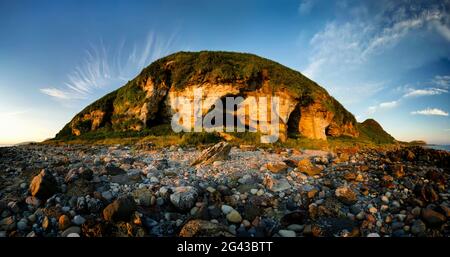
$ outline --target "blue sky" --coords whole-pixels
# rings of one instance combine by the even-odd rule
[[[361,121],[367,118],[375,118],[390,133],[399,140],[423,139],[431,143],[450,144],[450,1],[321,1],[307,0],[285,1],[89,1],[46,1],[0,0],[0,144],[46,139],[52,137],[79,111],[94,100],[124,84],[155,59],[176,51],[219,50],[250,52],[274,60],[303,73],[324,87]]]

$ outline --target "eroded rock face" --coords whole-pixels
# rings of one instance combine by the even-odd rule
[[[356,128],[353,123],[349,122],[346,122],[340,125],[335,122],[336,121],[331,121],[330,125],[327,127],[325,132],[327,136],[329,136],[336,137],[345,135],[344,136],[356,137],[360,134]]]
[[[72,133],[77,136],[84,132],[98,129],[102,124],[104,120],[105,114],[105,112],[101,110],[95,110],[91,112],[83,115],[83,116],[78,118],[73,124],[82,125],[80,126],[72,126]]]
[[[298,125],[300,134],[308,138],[315,139],[321,139],[326,140],[328,136],[336,137],[344,135],[347,136],[356,137],[360,134],[354,124],[350,122],[346,122],[342,124],[339,124],[334,120],[335,114],[327,109],[327,108],[320,103],[316,102],[312,104],[301,108],[300,120]]]
[[[142,88],[146,95],[145,96],[146,100],[139,109],[138,114],[139,112],[139,118],[145,125],[147,121],[155,119],[159,111],[163,111],[159,107],[160,103],[166,96],[168,92],[169,88],[165,83],[155,84],[150,78],[146,78],[148,79],[143,83]]]
[[[187,77],[183,81],[184,85],[175,85],[172,78],[176,63],[169,58],[166,62],[160,62],[158,67],[163,73],[148,72],[140,75],[123,87],[106,96],[89,106],[74,118],[59,134],[67,134],[79,136],[84,133],[108,126],[115,130],[124,131],[128,130],[139,131],[147,127],[164,123],[169,124],[175,114],[190,118],[178,120],[182,127],[190,129],[195,127],[194,112],[197,111],[203,118],[212,112],[218,103],[226,106],[225,97],[240,97],[244,101],[237,106],[234,114],[247,129],[255,129],[265,135],[279,134],[279,138],[282,142],[287,139],[288,131],[298,133],[307,138],[326,140],[327,136],[335,137],[344,135],[355,137],[359,134],[356,124],[356,120],[322,88],[308,89],[307,93],[298,94],[297,89],[285,84],[277,85],[271,82],[271,76],[267,70],[259,75],[252,79],[237,78],[231,79],[211,78],[206,75],[195,75],[195,79]],[[277,114],[272,118],[273,111],[269,104],[274,97],[279,98]],[[195,99],[201,101],[201,107],[194,110]],[[249,111],[249,107],[259,106],[258,111]],[[261,108],[267,99],[268,109]],[[196,98],[195,93],[201,91],[201,98]],[[342,120],[342,112],[347,118]],[[305,84],[305,88],[313,86]],[[312,101],[303,101],[308,98]]]
[[[281,141],[285,141],[287,137],[289,119],[298,119],[298,133],[308,138],[326,140],[327,136],[337,137],[342,135],[353,136],[359,136],[356,127],[350,122],[339,124],[333,120],[335,114],[328,110],[320,103],[314,103],[310,105],[300,107],[300,113],[291,115],[300,101],[286,91],[272,92],[266,92],[267,90],[259,90],[248,92],[241,92],[239,86],[228,84],[199,84],[188,86],[182,90],[171,88],[169,91],[167,85],[154,86],[153,82],[147,82],[143,87],[146,94],[145,101],[140,105],[135,107],[129,106],[121,110],[115,108],[114,112],[124,112],[121,119],[113,119],[112,124],[124,122],[127,118],[141,121],[136,125],[132,125],[127,129],[139,131],[144,128],[150,122],[155,120],[158,116],[168,123],[176,113],[181,117],[190,117],[190,121],[181,119],[178,121],[183,128],[191,129],[195,128],[194,110],[194,104],[197,99],[202,103],[200,111],[203,118],[215,107],[215,103],[222,100],[222,108],[226,107],[225,97],[242,97],[243,101],[239,104],[235,114],[237,115],[241,124],[267,134],[273,134],[275,128],[272,124],[270,101],[275,97],[279,98],[276,119],[279,124],[277,128]],[[97,110],[72,121],[72,133],[77,136],[89,130],[96,130],[104,121],[105,113]],[[270,106],[268,110],[259,109],[257,114],[249,111],[249,107],[259,106],[266,103]],[[194,92],[202,92],[202,98],[195,98]]]
[[[333,117],[333,114],[323,109],[321,105],[318,104],[314,104],[309,106],[303,107],[301,109],[301,116],[299,126],[299,130],[301,134],[309,138],[314,139],[326,139],[325,130],[330,123]]]

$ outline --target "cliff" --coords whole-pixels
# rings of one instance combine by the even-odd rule
[[[243,97],[244,103],[254,98],[265,97],[270,99],[275,96],[280,99],[278,114],[279,128],[282,141],[291,133],[298,134],[311,139],[324,139],[342,136],[358,137],[360,133],[359,127],[353,115],[349,112],[323,88],[297,71],[293,70],[273,61],[251,54],[228,52],[223,52],[201,51],[203,52],[179,52],[157,60],[147,67],[135,78],[122,87],[94,102],[79,113],[56,135],[57,140],[99,130],[116,131],[141,131],[160,124],[169,123],[174,113],[193,112],[189,109],[181,109],[176,100],[178,96],[184,96],[190,103],[194,101],[194,90],[202,89],[202,104],[201,113],[203,117],[211,110],[219,98],[223,103],[226,96]],[[235,110],[245,112],[245,120],[239,120],[247,126],[256,122],[258,130],[262,130],[265,124],[244,110]]]

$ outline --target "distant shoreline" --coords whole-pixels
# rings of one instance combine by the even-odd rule
[[[31,143],[37,143],[33,141],[28,141],[30,142],[24,142],[13,144],[0,144],[0,147],[10,147],[14,146],[27,145]]]
[[[426,144],[428,145],[423,145],[423,147],[429,148],[437,150],[442,150],[449,151],[450,153],[450,145],[444,145],[430,144]]]

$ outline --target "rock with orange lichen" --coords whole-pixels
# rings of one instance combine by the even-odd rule
[[[312,164],[311,161],[307,158],[304,159],[298,162],[298,166],[297,167],[299,171],[305,173],[310,176],[312,176],[320,174],[322,171],[323,170],[319,167]]]
[[[190,220],[184,225],[179,233],[179,237],[232,237],[233,235],[228,231],[227,227],[219,224],[204,220]]]

